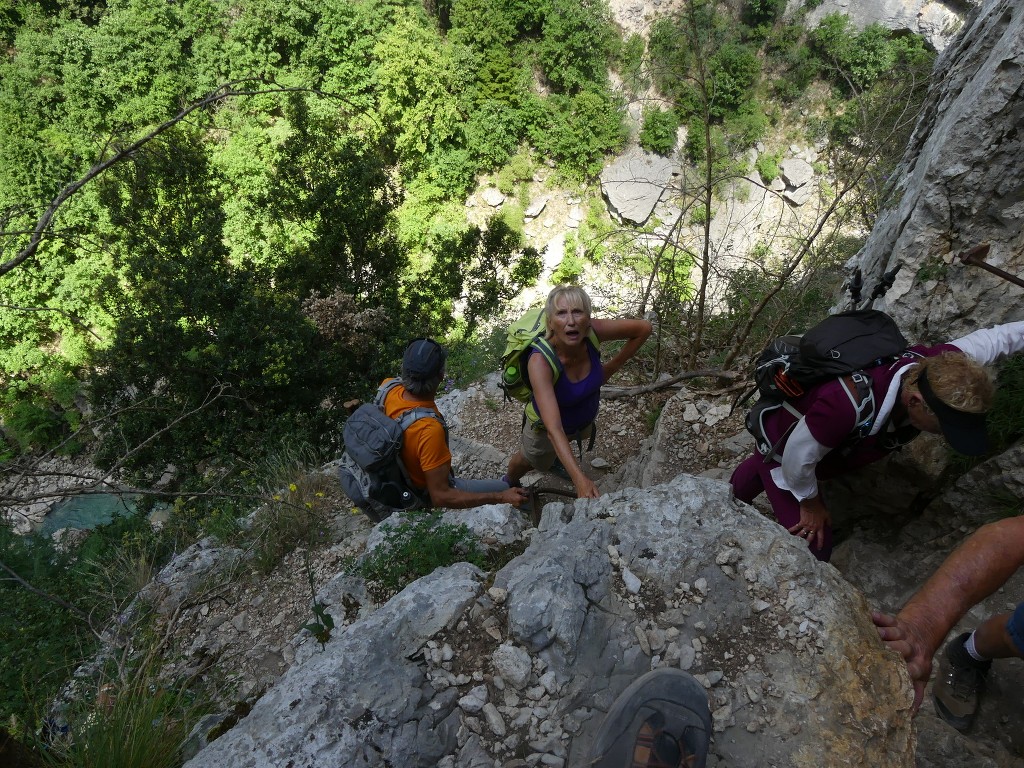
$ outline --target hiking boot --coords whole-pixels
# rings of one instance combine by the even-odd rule
[[[970,727],[977,710],[980,696],[984,689],[986,676],[991,663],[957,663],[951,658],[956,656],[954,648],[962,650],[964,635],[950,642],[941,657],[938,676],[933,686],[933,695],[937,714],[944,720],[958,730],[965,731]]]
[[[705,768],[712,727],[707,695],[703,687],[690,675],[678,669],[660,668],[644,675],[633,683],[616,699],[599,728],[586,765],[598,768]]]

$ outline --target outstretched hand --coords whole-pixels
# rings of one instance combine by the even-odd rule
[[[787,529],[792,534],[805,538],[810,545],[820,550],[824,546],[825,538],[825,528],[831,524],[830,514],[819,496],[800,501],[800,521]]]
[[[920,629],[913,623],[904,619],[877,611],[872,611],[872,619],[877,629],[879,636],[885,643],[887,647],[899,653],[906,663],[914,688],[913,712],[917,712],[923,701],[925,687],[930,677],[934,650],[923,640]]]
[[[576,493],[578,498],[597,498],[601,495],[595,483],[589,477],[583,476],[574,483]]]
[[[501,493],[501,502],[511,504],[512,506],[519,507],[528,500],[529,494],[527,490],[520,486],[514,486]]]

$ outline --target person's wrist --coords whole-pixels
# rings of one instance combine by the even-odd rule
[[[928,610],[922,610],[917,606],[910,604],[897,614],[896,618],[908,639],[917,649],[926,655],[933,656],[947,633],[930,616]]]

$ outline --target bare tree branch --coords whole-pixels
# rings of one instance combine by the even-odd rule
[[[649,384],[626,388],[608,387],[601,387],[601,399],[619,399],[661,390],[671,387],[684,380],[698,378],[709,378],[733,380],[743,377],[745,374],[737,372],[714,369],[708,369],[683,372],[672,377]]]

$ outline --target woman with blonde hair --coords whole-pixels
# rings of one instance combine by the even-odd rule
[[[545,340],[550,358],[533,346],[524,353],[526,374],[532,390],[532,401],[527,405],[520,450],[511,457],[505,481],[515,487],[530,469],[547,470],[558,460],[566,470],[579,498],[596,498],[600,494],[593,481],[583,472],[571,449],[571,442],[589,439],[594,432],[601,386],[635,354],[652,332],[651,322],[640,319],[597,319],[591,317],[592,303],[586,292],[579,287],[562,285],[552,290],[547,299],[545,310],[547,329]],[[613,340],[626,341],[621,349],[606,363],[601,362],[599,343]]]

